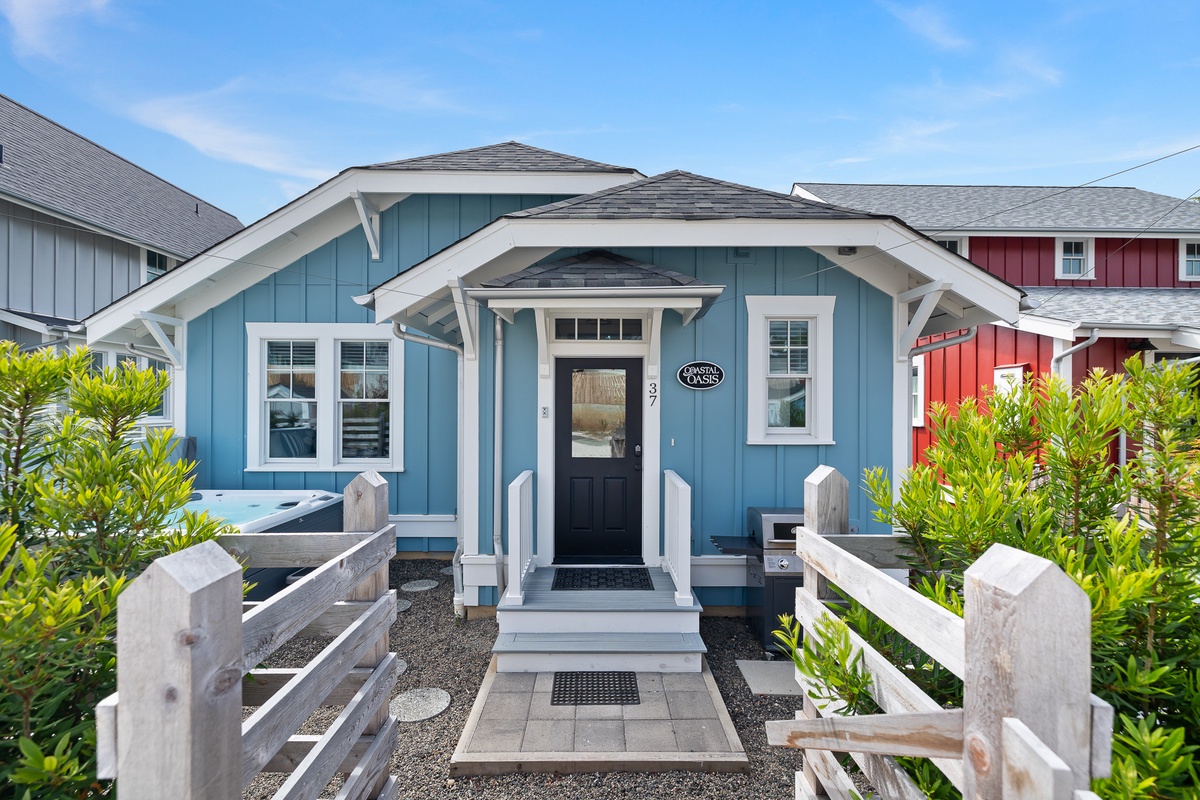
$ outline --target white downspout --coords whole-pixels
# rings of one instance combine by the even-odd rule
[[[494,371],[494,406],[493,487],[493,551],[495,555],[498,599],[503,595],[506,587],[502,538],[502,469],[504,344],[503,320],[496,314],[494,322],[494,344],[495,348]]]
[[[955,345],[971,341],[976,337],[978,330],[977,326],[970,326],[965,333],[943,340],[929,343],[912,348],[909,352],[909,359],[911,365],[911,359],[917,355],[923,354]]]
[[[1052,360],[1053,370],[1054,374],[1059,374],[1059,369],[1063,360],[1077,352],[1081,351],[1090,347],[1097,342],[1100,334],[1100,328],[1092,328],[1090,337],[1085,341],[1071,347],[1054,356]],[[1065,378],[1070,381],[1069,376],[1059,376]]]
[[[462,447],[463,423],[465,412],[464,383],[464,354],[462,348],[434,338],[414,335],[408,332],[397,322],[393,322],[393,335],[402,340],[446,350],[456,354],[457,372],[458,437],[459,441],[457,463],[457,468],[460,479],[465,466]],[[457,541],[452,563],[454,589],[453,604],[455,617],[460,620],[465,618],[465,596],[462,560],[464,552],[464,532],[462,526],[461,507],[457,511]]]

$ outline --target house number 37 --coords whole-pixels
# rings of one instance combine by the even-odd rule
[[[651,406],[655,405],[658,398],[658,387],[656,382],[650,382],[649,385],[648,394]]]

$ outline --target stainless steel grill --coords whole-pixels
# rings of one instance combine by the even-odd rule
[[[747,619],[766,650],[780,651],[772,633],[778,626],[778,615],[785,613],[794,614],[795,589],[802,585],[804,565],[795,554],[795,526],[804,524],[803,508],[782,508],[748,507],[746,514],[746,537],[710,537],[721,553],[746,555]]]

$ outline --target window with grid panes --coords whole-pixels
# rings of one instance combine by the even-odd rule
[[[267,457],[273,459],[316,459],[317,450],[316,343],[312,341],[268,341],[266,345],[265,410],[268,432]]]
[[[767,423],[768,428],[808,429],[807,398],[810,375],[809,320],[768,320]]]
[[[339,423],[340,455],[341,459],[380,459],[389,457],[389,433],[391,425],[389,394],[389,343],[374,341],[341,341],[339,345]]]

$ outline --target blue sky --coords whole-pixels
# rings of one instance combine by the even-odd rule
[[[344,167],[514,140],[655,173],[676,168],[786,192],[793,181],[1041,184],[1076,185],[1200,143],[1200,46],[1200,3],[1190,0],[1139,2],[884,0],[757,2],[555,2],[224,0],[0,0],[0,91],[249,222],[262,216]],[[1184,197],[1200,193],[1200,149],[1105,181]]]

